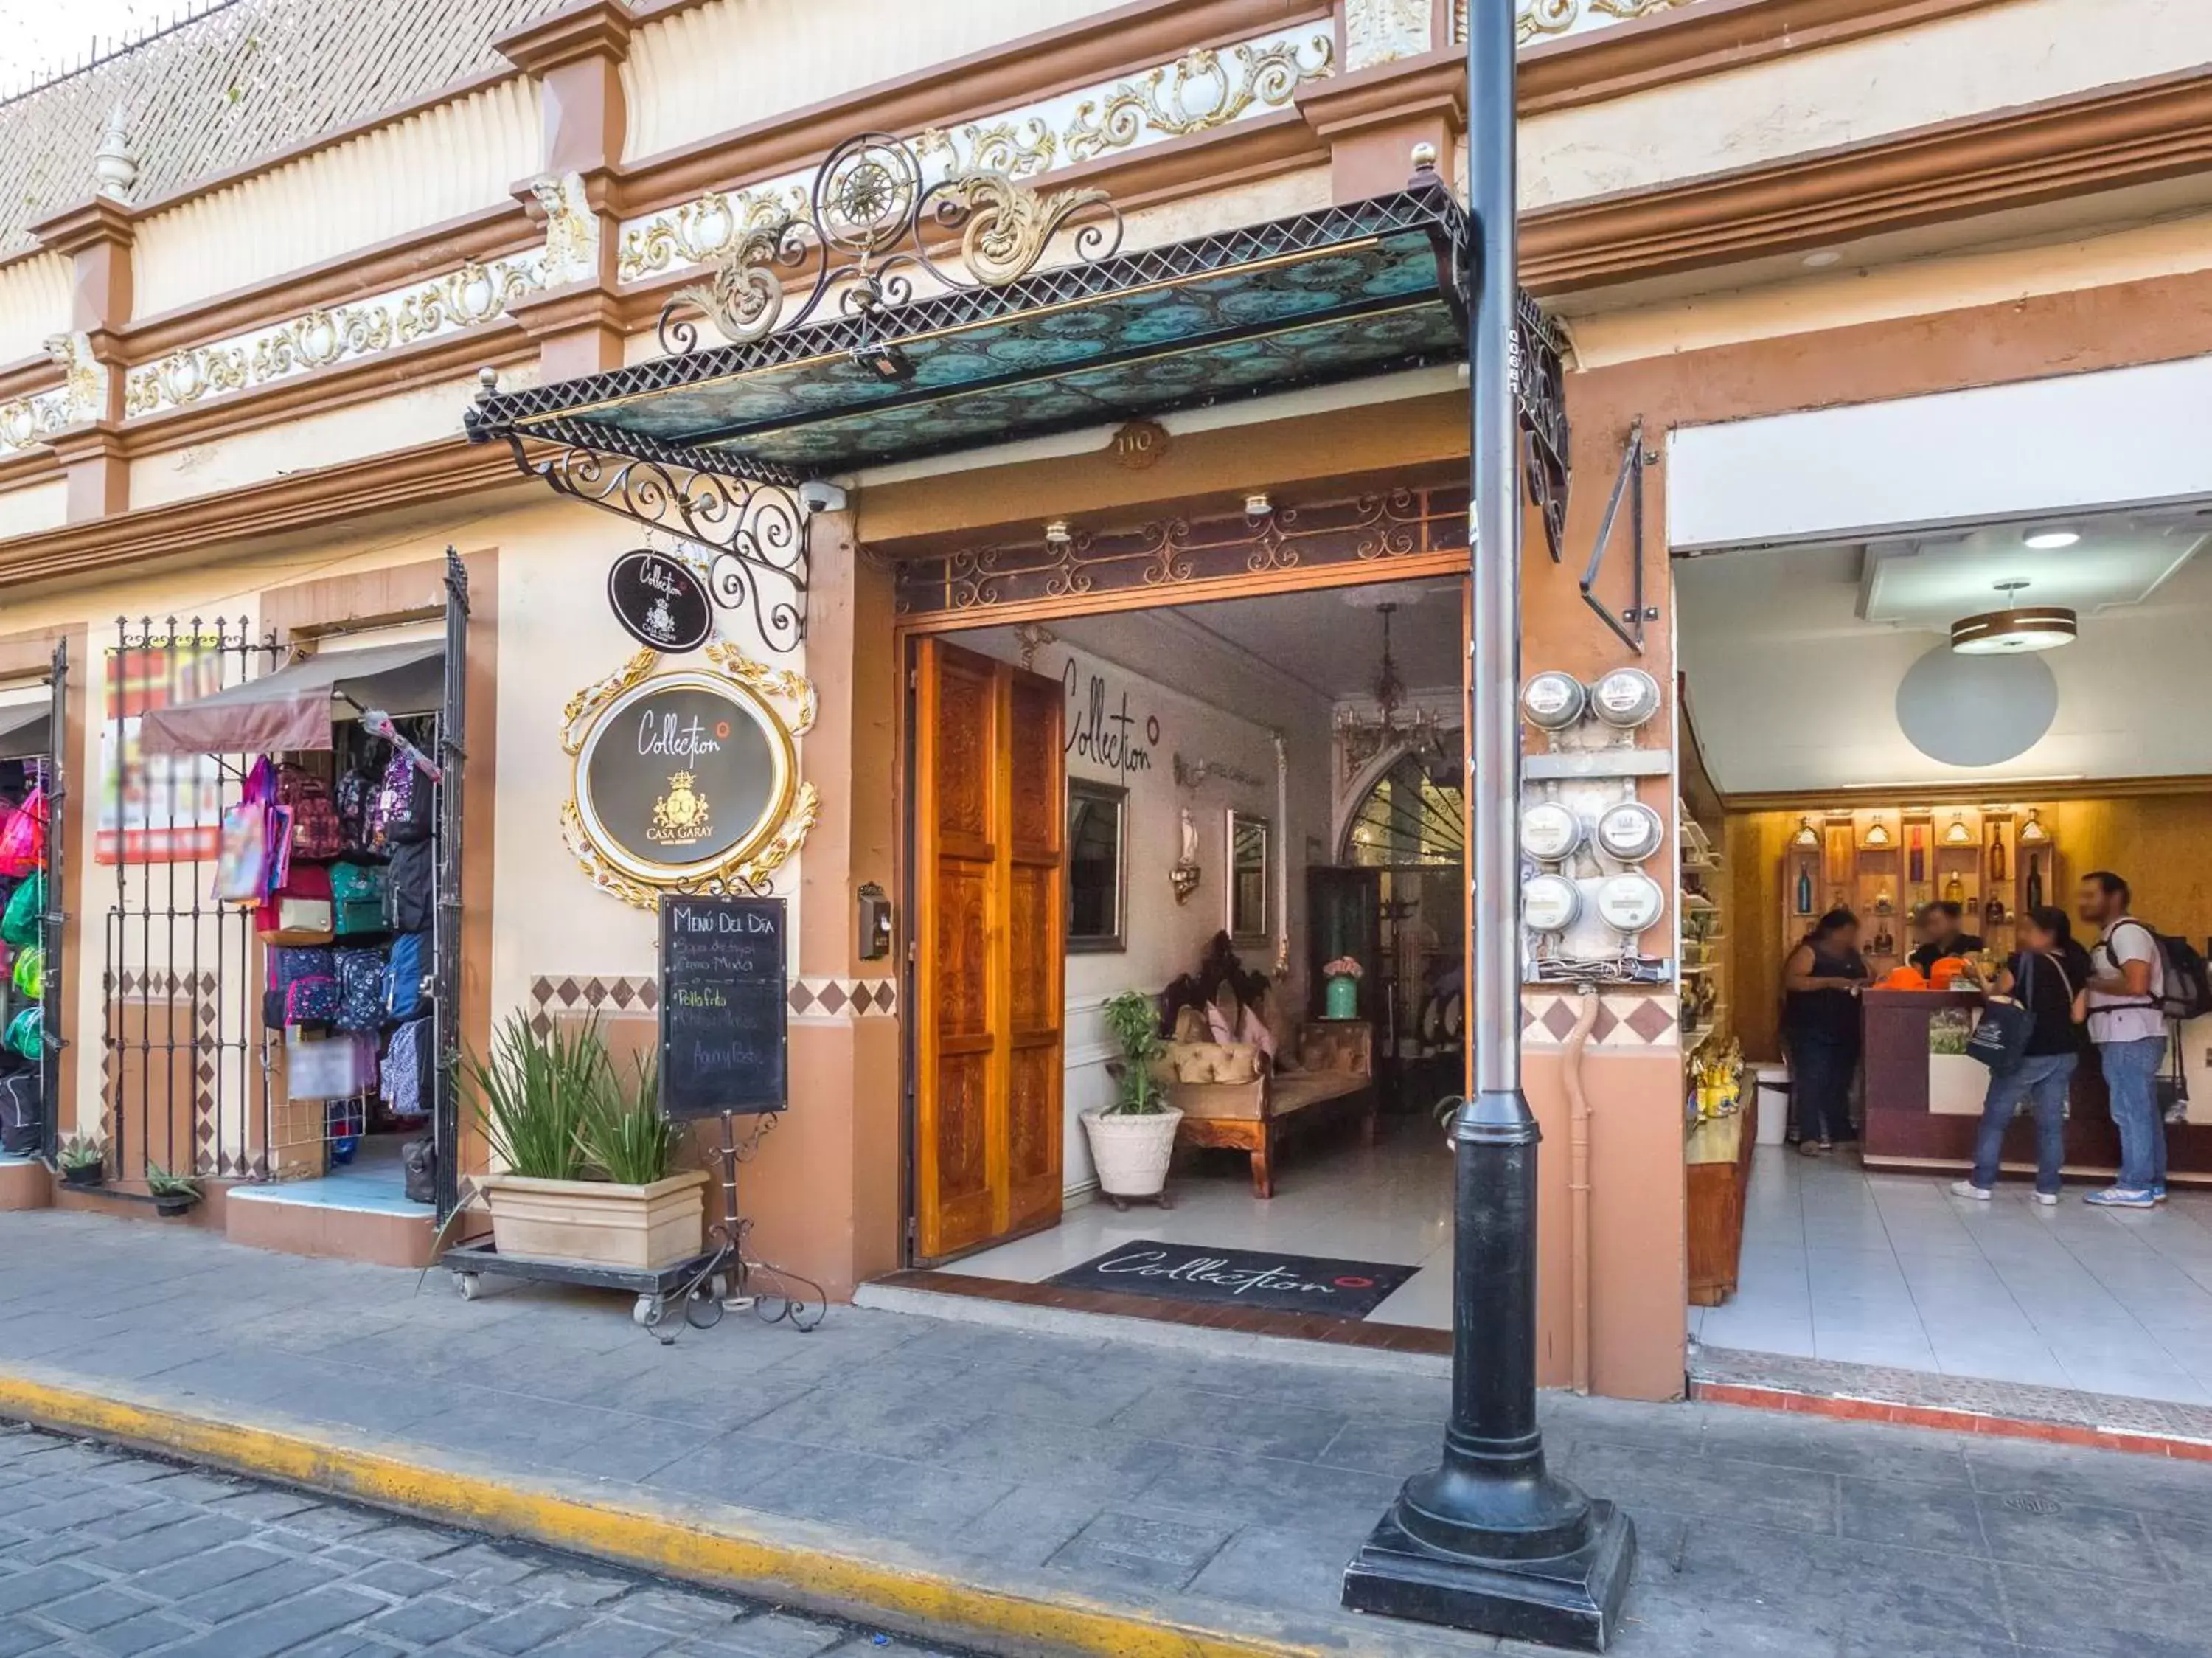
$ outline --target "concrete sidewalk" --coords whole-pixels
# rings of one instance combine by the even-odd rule
[[[1492,1643],[1341,1613],[1338,1574],[1404,1475],[1431,1461],[1446,1403],[1442,1381],[1257,1356],[1223,1357],[840,1308],[811,1336],[734,1316],[664,1349],[630,1323],[627,1299],[511,1289],[464,1304],[445,1279],[247,1251],[184,1228],[35,1212],[0,1217],[0,1410],[404,1509],[976,1645],[1185,1655],[1284,1651],[1434,1655],[1496,1650]],[[1560,1397],[1545,1402],[1553,1457],[1589,1487],[1629,1508],[1643,1541],[1620,1654],[1979,1655],[2025,1651],[2201,1655],[2212,1618],[2212,1466],[1705,1406],[1639,1406]]]

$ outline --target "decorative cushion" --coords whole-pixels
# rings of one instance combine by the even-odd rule
[[[1252,1047],[1241,1044],[1176,1041],[1169,1045],[1165,1059],[1173,1081],[1186,1083],[1249,1083],[1261,1076],[1259,1053]]]
[[[1302,1033],[1299,1052],[1304,1070],[1365,1076],[1370,1069],[1370,1028],[1364,1023],[1324,1023],[1307,1026]]]

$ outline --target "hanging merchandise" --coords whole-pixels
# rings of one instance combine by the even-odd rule
[[[401,933],[391,940],[385,980],[385,1013],[390,1020],[403,1021],[413,1018],[420,1008],[426,952],[423,933]]]
[[[265,757],[258,760],[249,773],[240,800],[223,812],[219,833],[214,897],[222,902],[260,904],[270,893],[271,844],[273,769]]]
[[[47,804],[44,789],[34,787],[0,829],[0,878],[21,879],[31,875],[44,868]]]
[[[0,914],[0,941],[13,946],[28,946],[40,942],[46,905],[46,881],[43,873],[34,873],[15,887]]]
[[[34,1155],[41,1149],[43,1123],[40,1072],[33,1069],[0,1077],[0,1153],[20,1155]]]
[[[384,920],[390,931],[420,933],[431,926],[435,899],[436,851],[434,842],[424,841],[392,847],[390,863],[385,873],[384,898]]]
[[[42,1058],[44,1050],[42,1011],[34,1006],[22,1009],[9,1021],[4,1034],[4,1047],[21,1058],[36,1063]]]
[[[357,852],[370,850],[370,813],[381,778],[387,746],[364,738],[365,748],[353,758],[339,777],[333,792],[333,803],[345,850]]]
[[[350,1032],[374,1031],[383,1022],[386,960],[383,949],[373,948],[339,948],[333,952],[333,975],[337,982],[337,1009],[332,1022],[336,1029]]]
[[[415,1119],[428,1114],[432,1093],[430,1071],[434,1039],[428,1019],[419,1019],[401,1024],[392,1035],[381,1071],[383,1099],[395,1118]]]
[[[267,943],[288,946],[328,944],[335,936],[331,871],[324,866],[301,862],[291,869],[283,886],[274,890],[257,911],[256,926],[258,936]]]
[[[355,1033],[321,1038],[304,1038],[286,1043],[286,1088],[289,1097],[297,1100],[319,1099],[340,1100],[356,1097],[374,1086],[374,1047]]]
[[[386,931],[385,908],[386,875],[385,866],[342,862],[330,866],[335,934],[339,938],[358,937]]]
[[[15,996],[24,1002],[34,1003],[42,1002],[44,997],[44,950],[41,947],[33,946],[21,949],[15,959],[10,980]]]
[[[292,814],[289,842],[293,854],[308,859],[329,859],[341,855],[346,849],[338,816],[327,785],[320,779],[296,765],[286,765],[279,769],[276,802]]]
[[[268,950],[270,986],[264,1007],[264,1026],[290,1027],[329,1025],[337,1012],[337,991],[333,951],[317,948],[272,948]]]
[[[373,795],[367,816],[369,849],[386,852],[397,846],[427,840],[432,832],[432,783],[414,761],[415,750],[396,747]]]

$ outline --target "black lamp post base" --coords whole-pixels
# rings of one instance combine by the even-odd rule
[[[1352,1609],[1549,1645],[1602,1653],[1613,1638],[1637,1550],[1632,1523],[1609,1502],[1593,1500],[1589,1506],[1590,1542],[1572,1554],[1534,1560],[1475,1558],[1436,1550],[1408,1534],[1393,1513],[1385,1515],[1346,1570],[1342,1603]]]

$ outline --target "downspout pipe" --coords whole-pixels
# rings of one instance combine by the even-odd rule
[[[1563,1081],[1570,1116],[1571,1265],[1571,1348],[1572,1387],[1579,1396],[1589,1394],[1592,1376],[1590,1106],[1581,1074],[1583,1057],[1601,1007],[1596,984],[1586,982],[1579,985],[1577,1018],[1563,1045]]]

